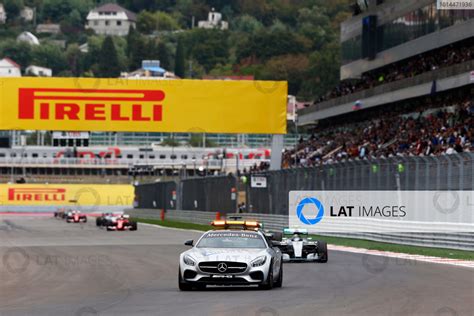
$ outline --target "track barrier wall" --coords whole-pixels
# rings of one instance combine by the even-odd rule
[[[436,157],[397,157],[374,160],[357,160],[306,168],[298,168],[267,172],[257,175],[266,178],[266,187],[251,187],[251,181],[238,185],[246,192],[246,209],[241,215],[245,218],[257,219],[265,223],[265,228],[272,230],[280,230],[288,225],[288,212],[289,192],[294,190],[365,191],[371,190],[442,191],[455,190],[470,191],[474,190],[474,152]],[[215,217],[215,212],[219,211],[228,216],[237,211],[237,205],[230,192],[232,185],[237,185],[237,180],[233,177],[210,177],[181,180],[178,185],[177,199],[182,202],[177,209],[184,209],[188,211],[169,210],[165,218],[203,224],[209,224]],[[402,244],[431,247],[474,250],[474,233],[460,232],[440,233],[427,232],[423,233],[327,233],[326,235],[355,238]],[[133,212],[142,212],[142,216],[150,216],[159,218],[160,213],[156,210],[133,210]],[[250,181],[252,175],[246,175]],[[404,231],[401,225],[399,231]]]

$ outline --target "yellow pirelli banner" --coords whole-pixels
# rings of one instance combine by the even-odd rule
[[[82,184],[78,185],[68,184],[0,184],[0,206],[68,206],[66,205],[75,206],[91,207],[100,206],[118,206],[129,207],[133,206],[134,196],[134,187],[131,185],[108,185]]]
[[[0,78],[0,130],[47,130],[70,131],[115,131],[160,132],[234,133],[282,134],[286,132],[287,83],[272,81],[181,80],[149,80],[70,78],[43,78],[24,77],[20,78]]]

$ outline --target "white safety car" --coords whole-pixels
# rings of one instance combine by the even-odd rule
[[[184,244],[193,247],[180,255],[179,262],[178,284],[180,290],[190,290],[194,288],[202,289],[209,285],[237,285],[241,286],[256,285],[263,289],[271,289],[275,287],[281,287],[283,282],[282,253],[260,228],[260,224],[255,221],[214,221],[213,225],[216,229],[204,233],[195,244],[191,239]]]

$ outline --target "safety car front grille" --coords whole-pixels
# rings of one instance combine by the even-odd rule
[[[203,262],[199,263],[199,267],[202,272],[217,274],[231,274],[240,273],[244,272],[247,268],[247,264],[242,262],[216,261],[210,261],[208,262]],[[226,267],[226,269],[219,269],[219,264],[224,264]]]

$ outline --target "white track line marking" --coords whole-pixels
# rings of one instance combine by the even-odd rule
[[[435,257],[431,256],[418,255],[412,254],[400,253],[387,251],[373,250],[362,248],[349,247],[336,245],[328,245],[328,249],[336,251],[340,251],[354,253],[370,255],[379,256],[401,259],[439,264],[443,264],[464,267],[470,268],[474,268],[474,261],[457,259]]]

